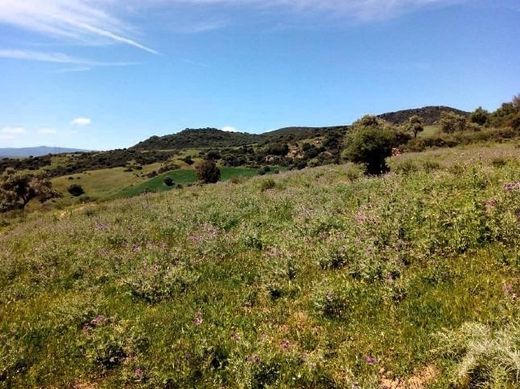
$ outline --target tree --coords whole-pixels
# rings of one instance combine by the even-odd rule
[[[343,153],[344,158],[355,163],[365,163],[368,174],[381,174],[389,171],[385,159],[390,156],[394,147],[397,146],[398,138],[396,133],[392,128],[364,127],[359,128],[354,128],[347,136],[345,140],[346,147]]]
[[[59,197],[59,194],[53,190],[51,182],[43,176],[28,174],[17,172],[11,168],[7,168],[0,178],[0,212],[4,212],[17,209],[24,209],[27,204],[33,199],[38,198],[42,203],[54,197]]]
[[[449,133],[459,132],[464,131],[467,127],[467,119],[463,116],[458,115],[452,112],[442,112],[440,122],[442,132]]]
[[[418,133],[423,132],[424,130],[422,117],[415,115],[411,117],[410,117],[407,124],[406,129],[413,134],[414,138],[417,138]]]
[[[85,193],[84,190],[81,185],[77,184],[71,184],[67,189],[67,190],[72,196],[77,197],[82,195]]]
[[[204,160],[198,165],[196,169],[199,180],[205,183],[215,183],[219,181],[221,176],[221,173],[215,162],[212,160]]]
[[[482,107],[478,107],[471,115],[470,117],[470,121],[481,126],[483,126],[487,124],[489,120],[489,112],[483,109]]]

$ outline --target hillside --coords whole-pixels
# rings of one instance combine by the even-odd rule
[[[0,148],[0,158],[25,158],[31,156],[35,157],[48,155],[49,154],[76,153],[77,152],[86,152],[86,150],[58,147],[38,146],[40,147],[14,148]]]
[[[24,216],[23,220],[4,220],[0,228],[0,386],[12,388],[42,387],[289,388],[478,387],[519,387],[518,361],[520,272],[518,211],[520,207],[520,149],[512,145],[460,148],[392,157],[392,173],[381,177],[366,177],[353,165],[335,165],[180,190]]]
[[[131,149],[144,150],[178,150],[189,149],[235,147],[257,144],[267,144],[281,142],[294,142],[325,135],[332,131],[344,128],[346,126],[338,126],[334,127],[288,127],[260,134],[255,134],[235,132],[228,132],[212,128],[194,129],[187,129],[175,134],[160,137],[155,136],[137,144]]]
[[[451,112],[466,117],[470,116],[470,113],[453,108],[444,106],[429,106],[421,108],[410,109],[387,113],[385,113],[377,116],[384,120],[396,125],[402,124],[408,121],[412,116],[416,115],[422,118],[423,124],[428,126],[435,124],[440,119],[442,112]]]
[[[133,147],[134,149],[149,150],[165,150],[177,149],[208,148],[231,147],[253,144],[260,141],[260,136],[252,134],[233,132],[228,132],[212,128],[204,128],[202,129],[186,129],[176,134],[158,137],[154,136],[146,140],[139,143]]]
[[[296,126],[283,128],[261,134],[255,134],[235,132],[227,132],[213,128],[193,129],[187,129],[175,134],[160,136],[154,136],[135,145],[132,149],[143,150],[182,150],[186,149],[236,147],[247,145],[283,142],[294,142],[326,135],[332,132],[343,130],[349,126],[339,125],[326,127],[302,127]],[[377,116],[393,124],[402,124],[415,114],[423,119],[425,125],[435,124],[440,118],[442,112],[453,112],[467,117],[469,113],[453,108],[441,106],[434,106],[387,113]]]

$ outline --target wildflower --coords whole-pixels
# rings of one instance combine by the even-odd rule
[[[251,363],[259,364],[261,361],[260,357],[256,355],[251,355],[247,357],[247,361]]]
[[[202,313],[199,309],[195,315],[195,317],[193,323],[197,326],[198,326],[202,325],[203,321],[203,318]]]
[[[508,183],[504,184],[504,190],[509,192],[517,190],[520,190],[520,182],[510,182],[512,183]]]
[[[140,368],[136,368],[134,372],[134,377],[136,381],[142,381],[144,378],[144,371]]]
[[[494,209],[495,209],[498,204],[498,202],[497,200],[492,198],[484,202],[484,207],[485,205],[486,212],[490,212]]]
[[[372,356],[368,355],[366,355],[365,358],[365,362],[369,365],[376,365],[378,363],[378,359]]]

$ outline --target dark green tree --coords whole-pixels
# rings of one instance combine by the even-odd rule
[[[398,145],[400,138],[396,130],[374,117],[365,117],[354,124],[353,128],[347,135],[345,139],[345,148],[343,152],[343,157],[351,162],[365,164],[367,174],[381,174],[388,171],[388,167],[385,160],[392,154],[392,149]]]
[[[221,173],[215,162],[212,160],[204,160],[196,167],[197,175],[200,181],[207,183],[215,183],[219,181],[221,176]]]
[[[84,190],[81,185],[77,184],[71,184],[67,189],[67,190],[72,196],[77,197],[82,195],[85,193]]]
[[[470,122],[483,126],[487,124],[489,120],[489,112],[485,110],[481,107],[479,107],[471,114],[470,118]]]

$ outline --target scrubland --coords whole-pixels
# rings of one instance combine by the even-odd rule
[[[0,233],[0,387],[85,387],[332,388],[480,387],[513,388],[520,384],[520,170],[519,149],[510,144],[402,155],[391,159],[392,173],[379,177],[367,177],[353,164],[318,167],[266,177],[240,178],[214,185],[187,187],[173,191],[26,215],[25,220],[5,222]]]

